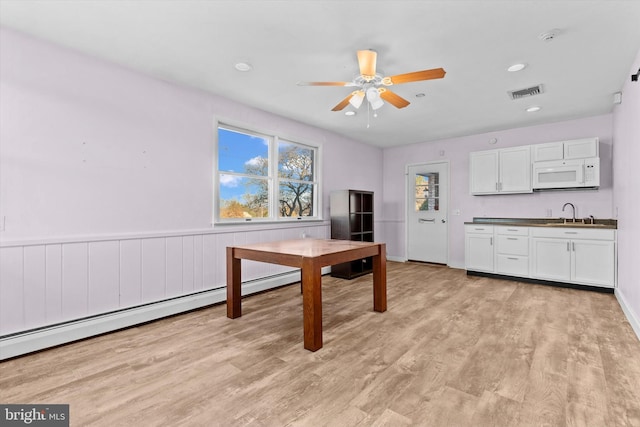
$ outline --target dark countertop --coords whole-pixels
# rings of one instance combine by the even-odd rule
[[[574,224],[571,219],[557,218],[500,218],[478,217],[474,217],[472,222],[464,222],[469,225],[478,224],[512,226],[543,227],[569,227],[595,229],[617,229],[617,219],[595,219],[593,224],[589,223],[585,224],[582,219],[577,219]]]

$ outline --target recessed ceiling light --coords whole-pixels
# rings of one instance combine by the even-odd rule
[[[235,66],[236,70],[244,72],[248,72],[248,71],[252,70],[252,68],[251,64],[244,62],[239,62],[235,64]]]
[[[516,63],[518,64],[514,64],[507,68],[507,71],[511,72],[515,72],[523,70],[526,66],[526,64],[522,63]]]
[[[527,112],[536,112],[540,110],[542,108],[539,106],[531,106],[526,109]]]
[[[354,111],[346,111],[345,114],[347,116],[352,116],[356,115],[356,112]]]
[[[426,96],[425,93],[417,93],[415,96],[418,98],[424,97]]]

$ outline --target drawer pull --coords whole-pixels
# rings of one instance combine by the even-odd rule
[[[517,260],[515,261],[519,260],[519,258],[509,257],[507,257],[507,259],[512,260]]]
[[[510,231],[515,232],[519,230],[516,229],[508,228],[507,231]]]
[[[564,234],[578,234],[578,232],[566,231],[565,230]]]
[[[516,240],[516,241],[520,239],[512,237],[511,237],[508,237],[507,240]]]
[[[484,228],[474,228],[474,230],[479,231],[483,231],[486,229]]]

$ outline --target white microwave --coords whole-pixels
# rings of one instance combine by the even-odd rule
[[[600,183],[600,160],[598,156],[593,158],[565,160],[556,160],[533,163],[533,190],[552,189],[593,188],[599,187]]]

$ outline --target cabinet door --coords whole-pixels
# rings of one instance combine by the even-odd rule
[[[599,156],[598,138],[585,138],[587,139],[582,139],[567,141],[564,142],[564,159],[577,159],[597,157]]]
[[[571,260],[572,256],[570,239],[556,239],[534,238],[532,245],[532,277],[546,280],[565,281],[571,281]]]
[[[466,234],[465,263],[465,269],[473,271],[494,272],[494,256],[493,235],[481,234]]]
[[[579,282],[585,284],[609,287],[614,287],[615,275],[615,250],[613,241],[581,240],[575,240],[571,242],[572,248],[572,281]]]
[[[520,147],[500,150],[499,167],[499,188],[500,192],[510,192],[515,193],[532,192],[531,177],[532,179],[531,164],[531,150],[530,146]]]
[[[471,194],[493,194],[498,192],[498,162],[499,156],[497,150],[488,150],[490,151],[474,152],[470,153],[470,190]]]
[[[532,146],[533,154],[533,161],[537,162],[541,161],[558,160],[562,160],[564,156],[563,146],[563,142],[551,142],[553,143],[536,144]]]

